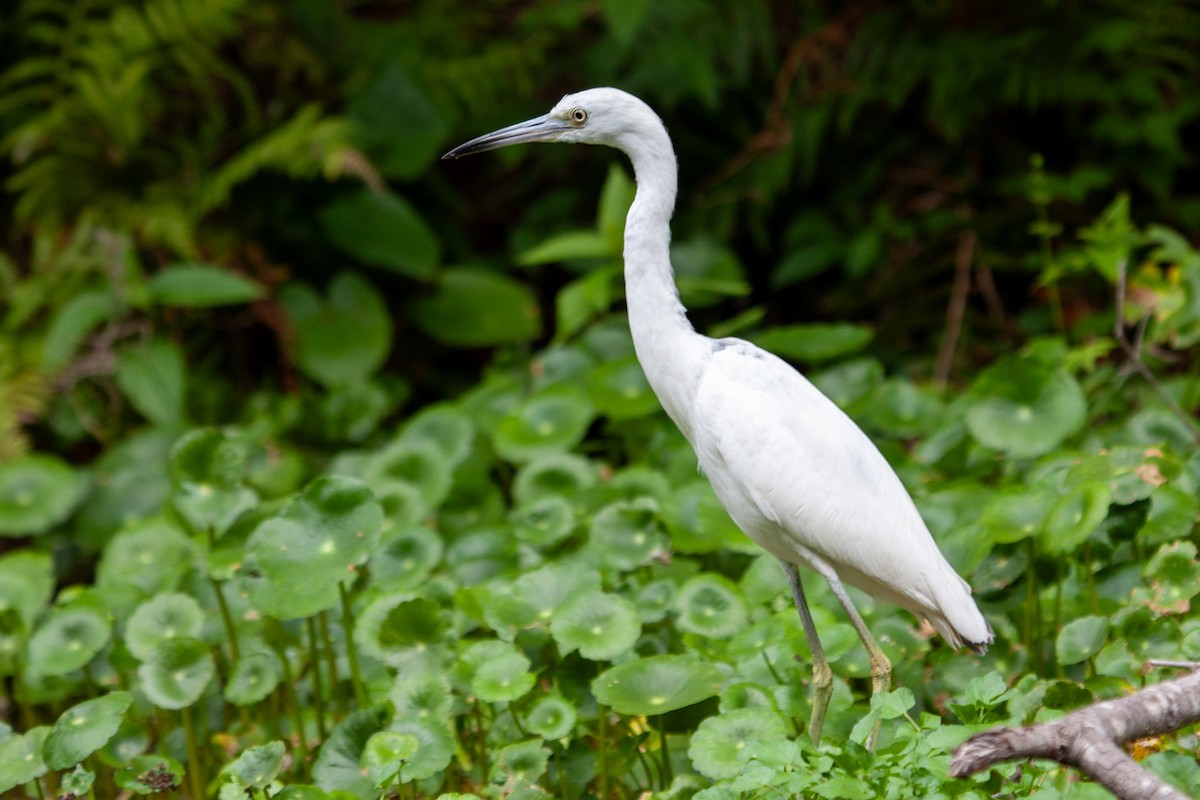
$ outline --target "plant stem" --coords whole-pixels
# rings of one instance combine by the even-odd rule
[[[184,729],[186,750],[188,761],[188,773],[193,800],[202,800],[205,796],[204,788],[205,784],[202,772],[198,743],[196,738],[195,725],[190,706],[184,706],[181,710],[182,722]]]
[[[308,751],[302,716],[298,700],[295,691],[293,672],[287,658],[286,649],[280,644],[278,653],[283,666],[284,676],[283,688],[285,695],[285,701],[292,718],[292,723],[295,730],[297,760],[301,768],[302,774],[307,774],[308,768]]]
[[[609,800],[608,771],[607,716],[607,710],[601,705],[597,703],[598,715],[598,729],[597,734],[598,744],[600,780],[600,800]]]
[[[1083,557],[1086,580],[1091,606],[1094,614],[1101,615],[1097,590],[1092,563],[1092,557],[1090,541],[1083,542]]]
[[[316,715],[318,737],[323,743],[327,738],[327,734],[324,717],[324,694],[321,677],[321,665],[318,644],[318,637],[315,619],[311,616],[306,619],[306,623],[309,645],[311,666],[313,699]]]
[[[663,767],[662,771],[663,775],[661,788],[665,791],[668,787],[673,779],[673,771],[671,763],[668,742],[668,737],[665,725],[665,717],[659,714],[656,718],[657,726],[660,739],[660,748]]]
[[[336,661],[336,656],[333,646],[330,628],[328,613],[324,610],[319,613],[319,620],[322,644],[326,659],[331,700],[339,680]]]
[[[1025,611],[1027,644],[1031,664],[1036,672],[1041,672],[1040,609],[1037,589],[1036,566],[1036,546],[1033,538],[1028,538],[1027,544],[1026,607]]]
[[[229,645],[232,661],[235,666],[240,659],[240,654],[236,629],[221,587],[221,582],[210,575],[209,580],[214,593]],[[207,532],[207,536],[210,549],[215,546],[216,538],[214,530],[210,527]]]
[[[355,700],[359,708],[366,708],[368,704],[367,697],[360,671],[353,633],[354,629],[348,592],[343,584],[338,584],[341,603],[343,631]]]

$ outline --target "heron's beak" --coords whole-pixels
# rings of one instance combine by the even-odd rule
[[[555,141],[561,133],[570,127],[563,119],[546,115],[509,126],[473,139],[454,148],[442,156],[442,160],[455,159],[460,157],[519,143]]]

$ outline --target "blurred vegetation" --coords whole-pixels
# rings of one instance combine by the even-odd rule
[[[15,0],[0,7],[0,752],[0,787],[44,779],[66,790],[189,784],[188,794],[306,782],[363,796],[472,791],[491,797],[607,797],[642,790],[708,799],[824,790],[823,796],[1097,796],[1052,768],[949,785],[936,766],[973,726],[1027,721],[1140,685],[1143,658],[1200,658],[1197,545],[1200,292],[1200,186],[1200,5],[1164,0],[992,4],[647,0],[464,3],[309,0]],[[949,558],[970,578],[1000,639],[985,660],[951,655],[891,608],[868,610],[906,688],[868,706],[862,653],[844,619],[818,619],[839,680],[822,753],[796,737],[792,719],[806,717],[800,635],[774,567],[732,529],[645,385],[621,314],[620,237],[634,188],[620,154],[591,148],[527,147],[448,164],[437,156],[463,139],[543,112],[564,92],[615,84],[645,98],[668,123],[682,168],[672,255],[683,297],[699,330],[748,337],[798,363],[873,436],[907,483]],[[680,671],[696,690],[676,715],[654,716],[602,680],[628,665]],[[1181,786],[1200,780],[1192,733],[1156,742],[1141,756]],[[90,748],[62,735],[80,701],[101,725]],[[858,727],[888,719],[879,756],[864,753]],[[311,570],[299,575],[271,549],[281,543],[306,554]],[[735,733],[758,744],[739,757],[718,746]]]

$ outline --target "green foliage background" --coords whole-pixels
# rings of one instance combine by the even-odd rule
[[[1045,718],[1143,684],[1143,659],[1200,659],[1197,423],[1200,322],[1200,181],[1200,7],[1191,2],[855,3],[614,0],[508,3],[179,0],[18,0],[0,7],[0,788],[145,791],[318,793],[586,797],[939,796],[1100,796],[1048,765],[956,783],[945,777],[949,749],[976,728]],[[777,568],[732,528],[640,375],[621,313],[620,241],[633,187],[620,154],[591,148],[525,147],[445,164],[437,156],[461,140],[543,112],[565,92],[615,84],[642,96],[664,117],[680,158],[681,184],[672,254],[682,294],[700,331],[749,338],[796,362],[873,436],[908,485],[945,552],[973,585],[999,640],[985,659],[951,654],[897,610],[861,602],[897,668],[897,692],[868,702],[865,653],[815,580],[808,587],[839,682],[821,749],[797,734],[807,713],[805,650]],[[1150,744],[1145,763],[1184,788],[1200,784],[1193,732]],[[689,701],[665,716],[611,690],[616,669],[651,687],[682,675]],[[878,754],[860,746],[874,720],[885,720]]]

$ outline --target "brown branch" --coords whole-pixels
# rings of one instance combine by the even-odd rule
[[[954,777],[963,777],[984,770],[1001,761],[1034,758],[1050,759],[1080,769],[1122,800],[1189,800],[1186,795],[1140,767],[1121,747],[1124,742],[1156,734],[1165,734],[1200,720],[1200,669],[1179,678],[1148,687],[1128,696],[1091,705],[1052,722],[1022,728],[998,728],[976,735],[955,749],[949,773]]]
[[[954,260],[954,278],[950,297],[946,311],[946,322],[936,358],[933,379],[933,384],[939,392],[945,390],[961,331],[970,287],[971,269],[976,249],[977,237],[975,231],[968,229],[960,234]]]

